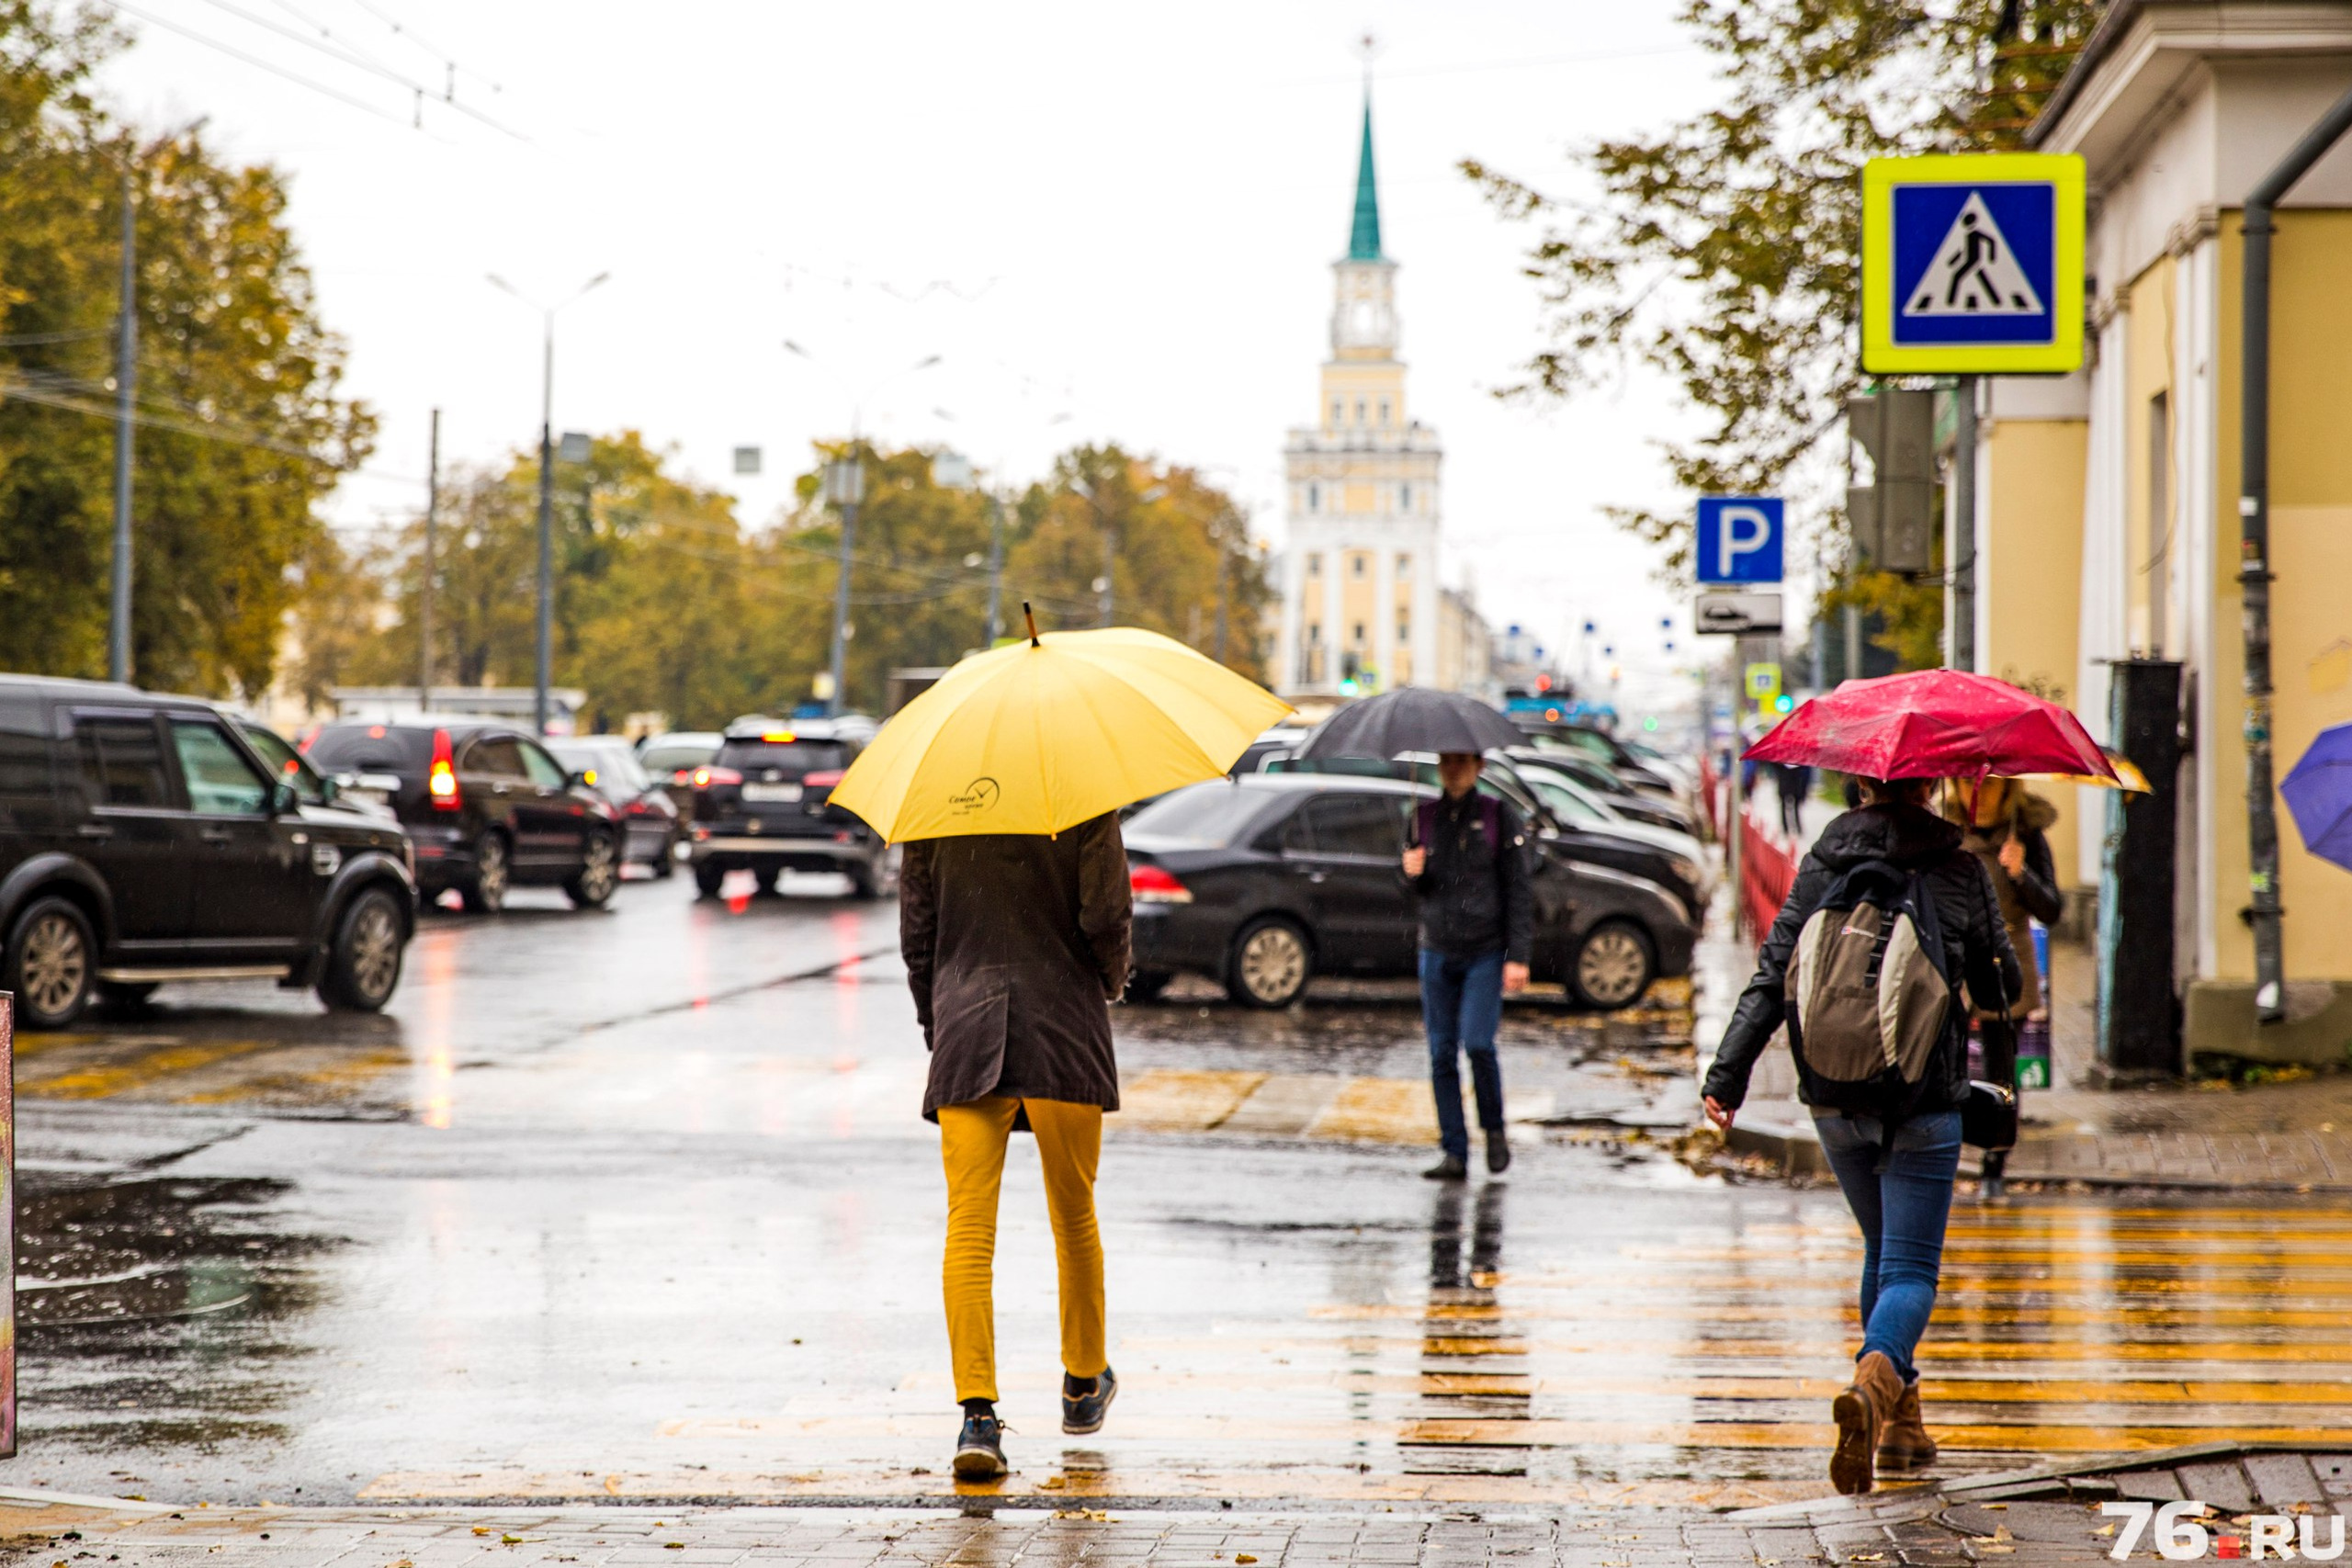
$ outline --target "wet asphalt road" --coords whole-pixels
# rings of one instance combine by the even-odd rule
[[[917,1116],[924,1058],[896,957],[893,907],[849,903],[813,877],[785,898],[697,902],[684,879],[627,885],[612,910],[582,916],[537,893],[498,918],[429,917],[393,1009],[381,1019],[330,1018],[304,995],[252,987],[168,987],[144,1015],[18,1043],[22,1450],[0,1481],[191,1503],[586,1497],[851,1500],[939,1496],[955,1421],[935,1281],[942,1192],[933,1131]],[[1018,1498],[1751,1503],[1818,1494],[1827,1402],[1849,1340],[1857,1244],[1834,1193],[1724,1181],[1589,1118],[1657,1119],[1688,1099],[1690,1012],[1671,987],[1649,1012],[1600,1020],[1542,1002],[1511,1010],[1504,1072],[1521,1122],[1510,1181],[1439,1190],[1415,1176],[1430,1154],[1422,1049],[1408,990],[1367,986],[1272,1017],[1238,1012],[1202,988],[1118,1014],[1127,1111],[1114,1122],[1100,1179],[1121,1403],[1102,1437],[1065,1441],[1057,1430],[1050,1248],[1032,1152],[1017,1140],[999,1247],[1000,1348]],[[2352,1399],[2352,1346],[2339,1327],[2352,1210],[2180,1208],[2054,1196],[1962,1213],[1928,1378],[1953,1467],[2211,1436],[2323,1432]],[[2285,1288],[2324,1310],[2282,1310]]]

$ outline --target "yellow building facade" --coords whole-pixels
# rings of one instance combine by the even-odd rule
[[[1988,378],[1979,388],[1976,641],[1978,668],[2064,699],[2106,739],[2109,663],[2134,656],[2180,660],[2185,676],[2176,958],[2189,1051],[2335,1064],[2352,1059],[2352,873],[2309,855],[2283,803],[2278,803],[2287,1022],[2256,1025],[2251,932],[2239,515],[2243,201],[2352,82],[2352,5],[2340,0],[2115,0],[2032,133],[2039,150],[2083,154],[2089,173],[2089,349],[2085,371],[2065,378]],[[2352,140],[2295,185],[2278,212],[2274,232],[2270,395],[2273,735],[2278,778],[2327,726],[2352,720],[2352,403],[2343,393],[2352,353]],[[2109,800],[2102,791],[2070,799],[2057,850],[2062,874],[2081,889],[2097,886]]]

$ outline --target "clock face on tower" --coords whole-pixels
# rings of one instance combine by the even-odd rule
[[[1352,336],[1359,341],[1369,341],[1376,333],[1379,311],[1374,301],[1367,299],[1359,299],[1351,306],[1350,323]]]

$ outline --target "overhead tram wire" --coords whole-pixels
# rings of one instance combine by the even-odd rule
[[[171,20],[119,0],[101,0],[110,12],[128,16],[169,31],[404,129],[413,129],[406,120],[386,109]]]
[[[461,63],[447,51],[433,43],[370,0],[352,0],[356,5],[396,34],[440,62],[450,74],[463,73],[481,82],[493,93],[503,93],[503,85],[495,80]]]
[[[318,52],[343,64],[366,71],[395,84],[422,98],[430,97],[526,145],[533,145],[529,138],[454,98],[454,94],[437,90],[335,41],[330,45],[300,30],[279,23],[225,0],[205,0],[215,8]]]
[[[263,450],[331,468],[331,458],[286,442],[233,434],[220,428],[134,410],[130,421],[136,426],[158,429],[227,445]],[[0,372],[0,402],[13,400],[109,422],[119,418],[116,408],[89,400],[88,394],[64,394],[45,390],[28,383],[9,380]],[[359,478],[412,487],[424,483],[423,476],[401,473],[365,464],[354,468],[333,468],[334,479]]]

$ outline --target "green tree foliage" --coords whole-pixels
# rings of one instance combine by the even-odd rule
[[[143,144],[92,102],[88,81],[120,37],[83,12],[62,16],[31,0],[0,0],[0,668],[85,675],[104,673],[111,554],[113,359],[122,186],[128,170],[136,210],[139,366],[134,476],[133,674],[147,685],[255,694],[270,683],[281,629],[325,530],[315,506],[368,453],[375,421],[363,406],[338,397],[344,347],[321,323],[308,273],[286,225],[287,190],[277,170],[220,163],[193,129]]]
[[[1213,655],[1221,566],[1227,628],[1226,660],[1229,666],[1262,682],[1266,650],[1259,630],[1272,596],[1262,561],[1249,547],[1238,503],[1194,470],[1132,457],[1115,446],[1077,447],[1057,460],[1050,480],[1024,498],[1021,539],[1008,560],[1008,581],[1036,604],[1041,626],[1089,627],[1099,622],[1095,582],[1102,575],[1104,532],[1114,538],[1114,613],[1116,623],[1156,630]]]
[[[1671,485],[1689,493],[1770,493],[1834,423],[1844,399],[1859,386],[1860,174],[1871,156],[2014,148],[2098,17],[2100,0],[1685,0],[1681,20],[1720,63],[1725,100],[1654,137],[1601,141],[1581,154],[1600,195],[1591,204],[1557,199],[1474,159],[1461,165],[1503,215],[1540,227],[1525,265],[1547,309],[1546,339],[1513,393],[1566,399],[1631,361],[1665,373],[1705,422],[1696,439],[1665,448]],[[1897,651],[1911,660],[1934,648],[1940,591],[1886,577],[1861,594],[1904,630]],[[1624,506],[1611,515],[1643,537],[1669,547],[1671,566],[1688,562],[1689,517]]]

